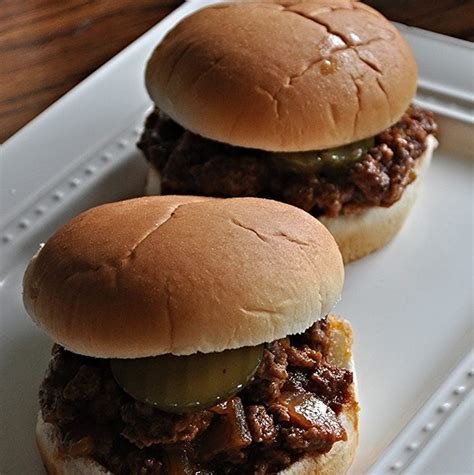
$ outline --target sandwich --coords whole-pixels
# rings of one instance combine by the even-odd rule
[[[256,198],[216,199],[204,197],[167,196],[141,198],[99,206],[79,215],[55,233],[32,259],[24,275],[24,304],[30,316],[54,341],[50,363],[39,391],[40,410],[35,434],[43,463],[50,474],[276,474],[344,474],[352,462],[358,439],[358,408],[351,352],[352,333],[349,324],[329,313],[340,297],[344,275],[342,259],[334,239],[324,226],[306,212],[283,203]]]
[[[323,222],[335,237],[345,262],[359,258],[387,244],[397,233],[411,208],[435,147],[437,127],[431,112],[410,105],[416,90],[417,68],[410,48],[394,26],[380,14],[365,4],[348,0],[311,0],[306,2],[225,4],[210,6],[187,17],[172,30],[155,49],[146,67],[146,87],[155,107],[147,119],[138,145],[150,165],[147,194],[187,194],[223,197],[253,196],[274,199],[302,208]]]

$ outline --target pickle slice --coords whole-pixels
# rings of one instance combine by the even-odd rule
[[[114,376],[119,385],[130,395],[137,400],[151,404],[164,411],[178,413],[190,412],[214,406],[220,402],[224,401],[242,389],[247,382],[252,378],[260,363],[263,353],[263,344],[255,347],[247,347],[215,353],[204,354],[200,353],[187,356],[162,355],[154,357],[135,359],[111,359],[111,368]]]
[[[319,154],[325,166],[334,167],[342,167],[347,166],[361,159],[364,154],[374,145],[374,138],[370,138],[339,147],[320,151]]]
[[[273,160],[275,165],[279,168],[296,173],[307,174],[316,173],[322,169],[324,165],[323,161],[316,151],[311,151],[309,152],[278,152],[273,154]]]
[[[276,167],[295,173],[306,174],[317,173],[324,169],[336,168],[347,166],[361,159],[364,154],[374,145],[374,139],[370,138],[335,148],[318,151],[301,152],[277,153],[273,153],[273,161]]]

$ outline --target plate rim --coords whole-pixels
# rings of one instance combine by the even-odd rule
[[[137,105],[137,111],[123,119],[123,126],[118,133],[110,134],[100,143],[93,144],[95,152],[75,157],[46,184],[42,184],[38,193],[33,196],[24,195],[16,203],[13,211],[7,216],[0,218],[0,253],[19,245],[45,220],[59,208],[74,199],[75,194],[81,187],[88,186],[105,174],[127,157],[141,131],[136,125],[138,118],[142,117],[151,102]],[[397,474],[404,471],[423,451],[442,425],[450,418],[462,401],[474,388],[474,353],[470,352],[456,367],[453,372],[421,407],[416,415],[397,435],[369,470],[368,474],[389,473]],[[163,30],[188,14],[206,5],[219,2],[214,0],[189,0],[175,10],[163,20],[139,38],[30,122],[1,146],[2,156],[0,165],[3,169],[6,162],[14,160],[18,149],[24,147],[24,143],[32,145],[29,136],[38,134],[55,111],[70,107],[98,81],[102,81],[104,75],[135,51],[147,45],[158,33],[163,35]],[[474,123],[472,112],[473,100],[471,92],[452,84],[440,82],[439,78],[422,77],[420,80],[418,102],[447,117],[466,124]],[[412,37],[415,43],[419,37],[424,41],[440,43],[463,52],[460,56],[470,55],[474,49],[474,45],[465,41],[403,25],[397,25],[402,32]],[[413,432],[424,433],[421,442],[413,440]],[[11,176],[2,177],[2,184],[8,184]],[[430,429],[433,419],[437,423]],[[458,391],[462,385],[465,389]]]

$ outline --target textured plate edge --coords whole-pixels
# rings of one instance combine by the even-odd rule
[[[471,351],[455,368],[447,378],[404,428],[400,432],[369,470],[366,475],[375,475],[388,474],[399,475],[405,472],[436,435],[440,429],[455,412],[461,404],[474,389],[474,351]]]
[[[138,51],[142,51],[150,43],[156,43],[156,38],[164,34],[183,18],[197,10],[211,4],[220,3],[219,0],[200,0],[199,5],[185,2],[91,74],[28,123],[0,146],[2,154],[0,162],[0,178],[2,189],[10,188],[7,185],[12,177],[6,174],[5,165],[11,163],[16,163],[19,154],[18,147],[20,143],[33,140],[33,145],[43,147],[43,143],[38,143],[38,134],[42,136],[42,142],[46,139],[51,139],[51,125],[46,132],[44,124],[53,122],[54,127],[58,125],[58,113],[66,109],[81,107],[81,99],[90,93],[90,89],[98,82],[103,82],[103,77],[109,72],[111,67],[116,68]],[[0,243],[1,241],[1,230],[6,224],[14,221],[18,215],[48,187],[56,180],[58,175],[66,171],[69,166],[73,167],[83,160],[83,153],[75,152],[72,159],[59,170],[54,170],[53,178],[39,182],[38,192],[33,195],[20,196],[14,186],[12,188],[17,198],[11,203],[11,209],[0,215]],[[124,115],[119,109],[120,122],[113,132],[107,132],[89,144],[89,150],[92,151],[106,145],[120,130],[124,130],[129,124],[132,111],[130,108]],[[141,105],[143,111],[152,104],[148,97],[146,102]],[[107,130],[106,124],[102,121],[99,125],[101,129]]]
[[[137,114],[126,129],[109,140],[92,152],[82,157],[71,167],[67,173],[58,173],[57,179],[51,181],[50,185],[43,188],[33,199],[29,200],[21,207],[19,212],[4,225],[0,227],[0,275],[0,282],[10,270],[16,254],[14,246],[21,247],[22,243],[29,239],[41,223],[47,220],[70,202],[81,189],[92,185],[124,163],[134,152],[138,153],[136,143],[142,131],[143,116],[147,113],[148,107]]]
[[[137,125],[137,119],[117,136],[110,138],[94,154],[90,154],[78,159],[72,171],[63,176],[62,172],[58,172],[58,179],[53,181],[49,186],[41,190],[40,199],[27,199],[22,203],[18,213],[9,219],[8,224],[0,226],[0,253],[28,238],[28,234],[33,232],[37,225],[50,214],[54,213],[59,207],[74,197],[74,193],[87,183],[91,183],[110,171],[114,164],[125,158],[135,147],[135,140],[142,129]],[[397,435],[368,471],[372,475],[385,474],[402,474],[419,455],[474,387],[474,354],[470,353],[453,371],[405,427]],[[458,89],[443,85],[438,82],[423,79],[419,81],[419,97],[415,98],[417,103],[447,117],[469,124],[473,124],[472,107],[472,95]],[[415,35],[447,42],[454,45],[465,42],[403,25],[397,25],[401,31],[407,31]],[[200,0],[189,0],[173,12],[178,19],[206,5],[223,2],[211,0],[204,3]],[[43,118],[42,114],[30,122],[27,127],[40,122]],[[81,170],[87,178],[77,182],[77,172]],[[42,203],[45,199],[51,201],[51,206],[43,207]],[[93,168],[96,160],[102,161],[103,166]],[[96,76],[90,75],[86,81],[93,81]],[[135,41],[128,48],[136,47]],[[107,62],[98,72],[107,67]],[[468,48],[471,53],[473,47]],[[124,51],[118,54],[123,55]]]

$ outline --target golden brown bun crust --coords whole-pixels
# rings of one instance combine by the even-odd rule
[[[142,198],[100,206],[85,212],[72,220],[52,236],[27,269],[24,280],[24,302],[29,314],[54,340],[74,352],[99,357],[135,358],[168,353],[181,354],[217,351],[262,343],[303,331],[330,311],[340,297],[343,281],[342,259],[334,239],[324,226],[304,211],[283,203],[255,198],[216,199],[180,196],[159,196]]]
[[[415,201],[432,158],[433,151],[437,145],[437,141],[431,134],[427,139],[427,148],[417,162],[417,179],[404,190],[400,200],[388,208],[380,207],[373,207],[355,214],[347,216],[342,215],[335,218],[330,218],[323,216],[318,218],[329,230],[335,238],[343,257],[345,264],[365,256],[388,244],[399,231]]]
[[[167,35],[151,56],[146,71],[146,84],[149,94],[158,107],[187,129],[208,138],[234,145],[277,151],[297,151],[329,148],[372,136],[396,122],[406,110],[416,90],[416,66],[411,50],[393,25],[379,13],[364,4],[347,0],[314,0],[307,3],[297,3],[286,7],[276,3],[250,3],[217,5],[206,8],[186,18]]]
[[[358,417],[359,407],[357,401],[357,390],[355,382],[352,388],[352,398],[345,406],[339,416],[347,433],[347,441],[341,441],[334,444],[330,452],[323,455],[307,456],[280,472],[281,475],[307,475],[311,474],[324,475],[345,475],[352,463],[358,443]],[[36,429],[36,438],[41,457],[49,475],[82,475],[111,474],[106,469],[89,458],[68,458],[61,455],[52,425],[44,422],[39,414]],[[330,338],[330,351],[332,355],[332,362],[340,367],[348,368],[354,371],[351,348],[352,342],[352,332],[348,323],[329,316]]]

